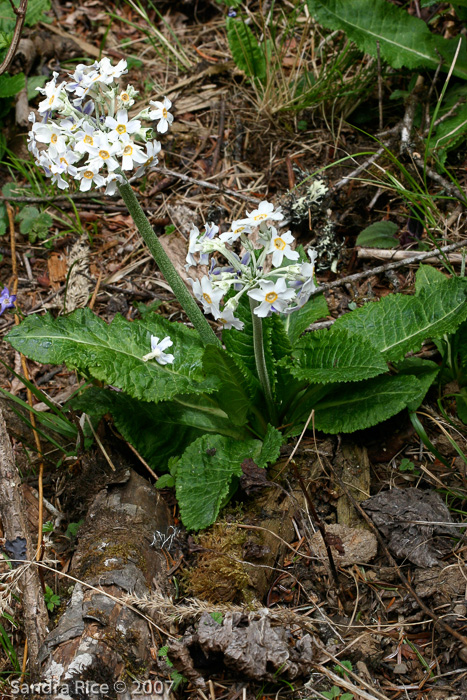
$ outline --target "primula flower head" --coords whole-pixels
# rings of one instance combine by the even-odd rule
[[[87,191],[94,187],[106,187],[106,194],[115,194],[118,183],[127,181],[131,171],[136,170],[135,177],[139,177],[158,162],[157,155],[161,149],[159,141],[150,141],[152,128],[142,126],[142,120],[158,119],[158,130],[164,134],[173,120],[173,116],[167,112],[172,103],[165,98],[160,102],[151,103],[157,108],[153,113],[147,108],[130,119],[128,110],[134,103],[137,91],[129,84],[124,91],[114,82],[127,72],[127,62],[123,59],[114,66],[109,59],[105,58],[91,65],[79,64],[66,82],[58,82],[59,74],[55,72],[52,80],[39,90],[45,97],[38,107],[43,118],[42,122],[36,122],[34,114],[29,118],[33,123],[28,138],[28,148],[34,156],[36,161],[61,189],[66,189],[74,178],[79,183],[80,191]],[[60,160],[64,156],[70,167],[63,167]],[[114,173],[123,170],[128,175],[116,177]]]

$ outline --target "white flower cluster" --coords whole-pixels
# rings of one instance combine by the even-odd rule
[[[28,139],[28,148],[38,164],[60,189],[67,189],[69,176],[79,182],[79,190],[88,191],[93,185],[106,188],[106,194],[115,194],[118,182],[126,182],[129,171],[136,170],[134,177],[140,177],[148,167],[153,167],[158,163],[157,155],[161,149],[161,144],[156,140],[150,140],[152,129],[141,125],[142,120],[157,121],[157,131],[165,134],[173,120],[173,115],[169,113],[171,102],[165,97],[162,102],[153,101],[149,103],[154,109],[146,108],[130,119],[128,110],[134,104],[137,91],[129,84],[123,92],[114,81],[127,72],[127,62],[122,60],[114,67],[107,57],[89,66],[79,64],[68,81],[58,82],[59,74],[54,71],[52,80],[39,90],[45,97],[38,109],[43,121],[38,122],[33,112],[28,119],[33,123]]]
[[[281,234],[269,221],[279,221],[284,218],[279,208],[275,209],[273,204],[264,201],[245,218],[233,222],[230,231],[218,235],[219,227],[208,222],[202,235],[196,226],[191,229],[186,269],[198,264],[209,265],[209,273],[199,280],[191,281],[195,297],[201,302],[205,313],[210,313],[227,329],[234,328],[241,330],[244,324],[233,315],[244,293],[257,302],[254,312],[258,317],[266,317],[274,313],[289,314],[303,306],[315,289],[314,274],[315,251],[308,251],[310,262],[299,262],[299,252],[292,249],[294,238],[290,231]],[[244,250],[241,258],[228,246],[239,239]],[[259,248],[254,245],[249,235],[258,226]],[[227,265],[220,267],[214,255],[209,259],[210,253],[217,253],[227,261]],[[220,309],[222,298],[230,290],[235,291]],[[266,256],[271,256],[271,271],[265,272]]]

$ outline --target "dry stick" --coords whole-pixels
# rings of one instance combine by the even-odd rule
[[[407,265],[424,261],[432,257],[438,257],[467,245],[467,238],[456,243],[441,247],[436,251],[429,251],[407,259],[394,262],[357,273],[339,279],[329,283],[322,284],[312,292],[310,296],[315,296],[326,291],[330,290],[345,284],[367,278],[377,274],[383,273],[389,270],[396,269]]]
[[[337,473],[332,463],[328,461],[328,465],[334,477],[339,484],[346,496],[375,534],[386,556],[391,564],[396,570],[397,574],[407,590],[413,597],[422,610],[437,624],[467,647],[467,638],[449,625],[436,615],[420,598],[397,563],[392,556],[385,542],[378,529],[368,515],[361,506],[355,499],[340,477]]]
[[[395,261],[406,260],[416,255],[420,255],[423,253],[418,253],[414,251],[404,250],[395,250],[376,248],[370,248],[360,247],[357,252],[357,259],[370,259],[391,260]],[[446,255],[446,259],[451,263],[456,264],[461,264],[464,258],[462,254],[451,253]],[[427,258],[426,262],[438,262],[435,257]]]
[[[12,1],[10,0],[11,7],[16,16],[16,21],[13,38],[9,47],[7,54],[0,67],[0,75],[7,71],[15,55],[20,40],[26,14],[28,2],[28,0],[21,0],[19,7],[16,7]]]
[[[258,204],[261,199],[250,197],[241,193],[238,191],[227,188],[223,188],[210,182],[193,178],[181,173],[178,173],[174,171],[163,168],[156,167],[151,170],[167,176],[172,176],[185,182],[217,191],[223,194],[228,194],[242,200],[256,204]]]
[[[33,404],[33,396],[30,388],[26,387],[28,403],[31,409],[29,414],[37,450],[40,457],[39,465],[38,486],[38,536],[36,552],[36,558],[39,562],[42,556],[43,522],[43,483],[44,463],[42,459],[42,449],[39,435],[36,428],[36,421],[35,416],[32,410]],[[12,205],[6,204],[9,222],[10,234],[10,243],[12,262],[13,290],[13,294],[17,294],[18,280],[15,239],[14,216],[14,211]],[[25,379],[30,382],[30,377],[24,353],[20,353],[21,363]],[[15,314],[14,320],[16,325],[20,324],[19,314]]]
[[[21,538],[26,544],[26,556],[29,561],[34,557],[33,548],[28,530],[25,507],[21,497],[21,485],[18,472],[15,464],[13,452],[3,415],[0,408],[0,513],[3,525],[5,538],[11,542],[16,541],[17,546]],[[37,569],[29,566],[18,579],[18,584],[21,590],[24,613],[24,629],[28,641],[30,673],[32,680],[38,679],[40,671],[38,656],[40,646],[47,633],[48,616]]]
[[[210,171],[213,176],[216,170],[224,140],[225,116],[226,104],[224,98],[221,103],[220,110],[219,124],[218,133],[218,137],[215,149],[213,155],[211,167]]]

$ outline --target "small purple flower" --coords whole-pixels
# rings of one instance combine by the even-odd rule
[[[16,299],[16,295],[10,295],[8,288],[5,286],[3,290],[0,295],[0,316],[7,309],[14,308]]]
[[[228,12],[228,17],[229,17],[233,18],[237,16],[237,12],[232,8],[230,8]]]

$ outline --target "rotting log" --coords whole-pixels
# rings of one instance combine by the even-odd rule
[[[71,597],[63,614],[42,645],[39,656],[42,667],[41,681],[55,684],[57,698],[61,693],[73,697],[99,698],[105,695],[99,687],[108,686],[107,697],[122,699],[130,698],[136,687],[131,678],[145,678],[151,655],[155,625],[151,630],[148,620],[120,601],[125,594],[146,595],[155,588],[162,593],[168,594],[167,560],[161,550],[151,546],[155,535],[161,539],[170,534],[173,523],[167,506],[160,495],[145,479],[129,469],[115,475],[118,482],[109,484],[97,494],[78,533],[78,545],[73,557],[70,575],[77,579]]]
[[[22,497],[20,480],[3,414],[0,407],[0,517],[2,522],[4,535],[6,541],[5,549],[11,553],[22,550],[26,561],[32,562],[35,558],[35,551],[30,538],[26,516],[26,510]],[[48,616],[37,568],[33,563],[29,567],[26,563],[17,581],[18,586],[21,592],[21,598],[24,614],[24,629],[28,643],[29,663],[29,672],[32,680],[37,680],[39,675],[39,667],[38,654],[40,645],[46,634],[46,628]],[[14,568],[20,563],[13,563]]]

